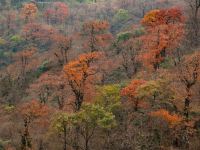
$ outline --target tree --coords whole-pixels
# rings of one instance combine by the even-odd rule
[[[45,117],[48,113],[48,107],[44,105],[42,105],[36,100],[32,100],[32,101],[25,103],[20,107],[20,110],[19,110],[23,120],[24,126],[24,130],[22,130],[21,135],[21,149],[24,150],[31,149],[32,147],[32,143],[30,133],[30,128],[32,123],[37,120],[38,121],[41,117]]]
[[[137,93],[137,97],[143,100],[149,101],[151,103],[152,107],[155,107],[155,105],[159,105],[159,108],[161,104],[165,104],[166,108],[164,109],[166,109],[172,105],[172,109],[175,109],[176,111],[176,107],[173,103],[175,93],[173,91],[169,85],[169,81],[163,79],[159,79],[157,80],[152,80],[148,81],[144,84],[139,87],[138,86]]]
[[[67,146],[68,142],[67,135],[70,131],[69,132],[70,128],[74,127],[73,126],[73,115],[70,115],[64,112],[60,112],[58,113],[54,116],[52,121],[51,123],[51,127],[58,133],[64,134],[62,135],[63,139],[63,150],[67,150]]]
[[[199,42],[200,38],[199,40],[200,28],[200,21],[199,17],[200,11],[200,1],[198,0],[185,0],[186,4],[188,8],[188,15],[189,17],[187,27],[188,25],[188,32],[187,32],[190,44],[190,45],[194,46],[198,46]]]
[[[25,25],[22,30],[22,36],[28,44],[32,45],[35,44],[33,45],[38,45],[38,47],[45,47],[49,46],[53,39],[53,35],[57,33],[56,29],[55,29],[50,26],[44,24],[36,23],[29,23]]]
[[[122,65],[125,70],[127,77],[131,79],[138,71],[140,64],[139,60],[138,58],[141,51],[142,45],[142,41],[141,43],[140,37],[142,33],[142,30],[138,29],[136,30],[133,31],[135,32],[124,32],[119,34],[117,40],[116,47],[118,50],[118,51],[122,56]]]
[[[121,53],[122,53],[123,62],[123,66],[126,72],[127,76],[127,77],[131,79],[133,75],[135,75],[138,71],[138,67],[139,69],[140,64],[138,60],[138,57],[141,50],[141,41],[137,38],[133,38],[131,39],[130,39],[122,44],[124,48]]]
[[[85,40],[84,44],[84,48],[91,52],[98,51],[98,50],[102,50],[109,45],[110,40],[112,39],[112,36],[109,32],[108,34],[109,23],[106,21],[95,20],[93,21],[89,21],[85,23],[84,23],[82,31],[82,35]]]
[[[144,49],[146,50],[141,54],[141,59],[145,65],[153,67],[156,71],[159,67],[161,62],[163,62],[167,56],[172,54],[172,51],[178,47],[183,37],[184,33],[184,25],[183,27],[184,18],[182,13],[180,9],[176,8],[171,8],[169,9],[153,10],[147,13],[142,20],[142,25],[146,27],[147,32],[148,33],[143,36]]]
[[[114,17],[116,20],[117,21],[125,21],[129,19],[130,18],[129,13],[129,11],[124,9],[119,9]]]
[[[97,128],[103,129],[107,129],[108,130],[116,126],[115,117],[112,113],[108,112],[98,105],[89,104],[85,104],[82,108],[81,111],[76,114],[75,114],[74,118],[75,122],[74,122],[77,127],[78,125],[79,132],[81,136],[84,140],[84,144],[83,148],[84,150],[88,150],[90,149],[89,144],[93,137]]]
[[[59,73],[60,74],[54,74],[50,72],[46,72],[42,74],[34,83],[30,85],[29,93],[33,93],[37,95],[39,99],[41,104],[46,104],[51,101],[56,101],[57,104],[59,109],[61,110],[64,108],[67,97],[66,99],[66,83],[63,76]]]
[[[48,73],[43,73],[45,74],[42,74],[36,82],[31,85],[30,86],[30,90],[28,91],[36,93],[38,96],[41,104],[46,104],[49,100],[52,94],[53,86],[55,84],[56,78],[52,78],[54,77],[52,75]]]
[[[37,6],[33,3],[25,3],[22,8],[21,11],[21,17],[24,21],[25,20],[26,23],[31,22],[34,20],[37,14],[38,10]]]
[[[138,106],[140,101],[141,100],[137,98],[137,93],[138,95],[137,91],[138,87],[144,84],[146,81],[142,80],[133,80],[129,85],[121,90],[121,94],[122,96],[126,96],[131,103],[133,103],[134,107],[135,112],[136,111],[138,110]]]
[[[200,53],[198,52],[196,52],[190,56],[186,57],[185,61],[180,65],[178,73],[178,76],[182,84],[184,85],[186,93],[184,108],[184,114],[187,119],[189,118],[189,116],[190,104],[192,100],[191,95],[192,97],[192,89],[197,83],[200,77]]]
[[[9,35],[10,33],[14,33],[14,31],[16,27],[16,22],[17,18],[16,13],[18,12],[10,10],[9,10],[5,12],[4,13],[4,17],[0,22],[2,23],[3,27],[3,28],[6,33],[7,34]]]
[[[92,67],[92,63],[96,60],[100,59],[100,58],[102,55],[102,53],[98,52],[92,52],[94,53],[89,53],[80,55],[77,60],[69,62],[69,63],[64,66],[64,75],[67,80],[70,87],[71,87],[72,91],[75,96],[75,111],[79,111],[81,107],[82,103],[84,99],[85,88],[87,80],[89,77],[94,75],[97,73],[97,69],[96,69]]]
[[[97,94],[96,103],[101,106],[107,111],[114,113],[118,110],[121,104],[120,99],[121,101],[120,92],[120,85],[116,84],[112,84],[114,85],[105,85],[101,87],[98,88],[97,92],[98,92]]]
[[[53,2],[51,8],[47,8],[44,13],[44,15],[46,19],[47,22],[49,23],[53,23],[57,24],[60,23],[60,24],[65,22],[65,20],[67,17],[69,13],[68,10],[68,6],[63,2]]]
[[[55,50],[54,54],[57,59],[59,64],[62,65],[66,64],[68,61],[68,54],[69,52],[72,48],[72,37],[68,37],[61,35],[56,35],[53,37],[55,42],[55,47],[54,45]]]
[[[25,79],[25,77],[26,73],[29,68],[28,67],[30,66],[29,62],[30,64],[30,60],[32,56],[36,53],[37,49],[35,47],[31,47],[29,48],[19,52],[16,54],[17,62],[17,63],[20,67],[20,72],[19,77],[22,77],[20,78]]]
[[[54,116],[52,123],[52,127],[56,130],[57,133],[62,133],[63,141],[63,150],[67,150],[67,145],[74,147],[78,147],[85,150],[89,150],[89,144],[93,137],[95,133],[95,130],[100,129],[106,129],[108,130],[112,128],[116,125],[115,118],[113,114],[104,110],[101,106],[92,104],[84,104],[80,111],[76,113],[68,114],[64,112],[60,112]],[[72,132],[74,128],[75,129],[76,134],[80,134],[80,135],[83,139],[83,146],[81,145],[73,145],[73,143],[69,143],[68,141],[70,141],[70,136],[66,135],[70,133],[75,134]],[[79,139],[75,139],[73,140],[77,140]],[[76,142],[78,141],[73,141]]]

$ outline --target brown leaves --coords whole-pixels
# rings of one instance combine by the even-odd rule
[[[47,8],[45,12],[44,11],[44,15],[47,21],[49,22],[53,22],[57,23],[58,22],[63,23],[69,14],[69,9],[67,5],[63,2],[56,2],[52,3],[52,4],[51,8]]]
[[[94,32],[100,32],[109,28],[109,23],[107,21],[103,21],[96,20],[87,22],[83,25],[83,29],[86,33],[90,33],[92,29]]]
[[[86,22],[83,26],[83,31],[82,35],[87,39],[85,39],[85,43],[83,44],[84,48],[90,50],[88,51],[92,52],[100,50],[104,50],[101,48],[106,48],[109,44],[110,40],[112,39],[112,35],[108,32],[109,27],[109,23],[106,21],[94,20],[92,21]]]
[[[195,84],[200,77],[200,54],[199,52],[195,52],[195,53],[185,58],[185,60],[181,65],[179,69],[179,77],[182,82],[188,87],[186,88],[189,88]]]
[[[28,117],[33,119],[39,117],[44,116],[48,114],[48,107],[45,105],[43,105],[36,100],[32,100],[32,101],[25,103],[21,106],[20,111],[21,115],[25,117]]]

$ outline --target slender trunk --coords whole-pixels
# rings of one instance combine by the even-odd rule
[[[134,111],[138,111],[138,104],[139,104],[138,100],[135,100],[134,105]]]
[[[67,135],[66,126],[64,124],[64,143],[63,150],[67,150]]]
[[[184,114],[187,120],[189,117],[189,111],[190,103],[190,99],[191,98],[187,97],[185,99],[184,112]]]
[[[187,95],[185,99],[184,110],[184,114],[187,120],[188,118],[189,120],[189,110],[191,99],[191,93],[190,89],[191,91],[191,86],[188,86],[186,90],[187,91]]]

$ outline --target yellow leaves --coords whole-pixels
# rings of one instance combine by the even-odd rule
[[[182,117],[178,115],[174,114],[170,114],[167,110],[163,109],[161,109],[150,113],[150,116],[159,118],[164,120],[171,126],[177,125],[178,124],[182,121]]]
[[[154,25],[154,24],[157,20],[156,15],[157,17],[157,14],[161,11],[159,10],[155,9],[157,10],[152,10],[145,15],[141,22],[143,25],[147,25],[151,26]]]

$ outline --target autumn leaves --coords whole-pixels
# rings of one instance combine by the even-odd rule
[[[92,66],[91,66],[94,61],[100,59],[98,58],[102,57],[102,53],[98,52],[91,52],[93,53],[84,54],[80,55],[78,59],[75,61],[70,62],[66,65],[64,67],[64,75],[66,78],[75,96],[75,111],[79,111],[83,102],[84,98],[84,93],[86,82],[87,79],[91,76],[96,74],[97,72],[97,70],[93,69]]]
[[[141,56],[141,60],[143,60],[144,64],[149,66],[157,70],[162,62],[164,61],[167,56],[172,55],[174,49],[179,46],[180,43],[183,38],[184,34],[184,17],[181,10],[177,8],[168,8],[170,9],[157,10],[153,10],[147,13],[142,20],[142,24],[146,29],[147,32],[142,38],[144,46],[143,45],[144,52]]]

